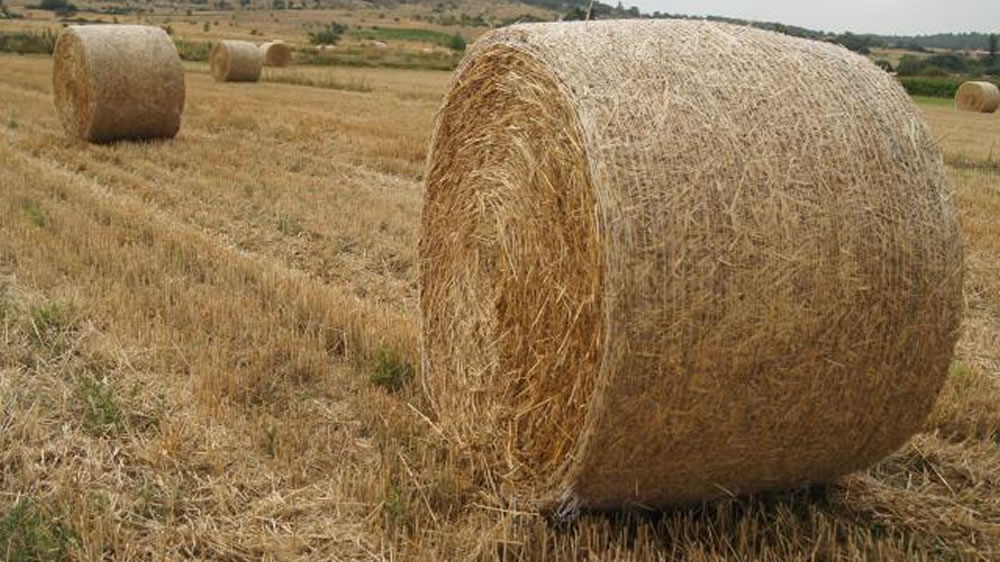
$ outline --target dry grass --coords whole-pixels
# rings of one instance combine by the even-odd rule
[[[1000,113],[975,115],[966,115],[962,112],[955,111],[953,103],[942,105],[931,103],[920,105],[926,118],[932,125],[947,163],[953,166],[963,168],[976,168],[988,171],[1000,169]]]
[[[574,523],[553,523],[530,513],[507,512],[498,498],[483,494],[473,472],[452,456],[422,412],[421,394],[409,382],[416,356],[416,256],[423,161],[435,102],[448,77],[440,73],[365,71],[375,90],[364,94],[265,83],[247,87],[213,83],[206,74],[188,74],[189,107],[181,133],[173,141],[89,147],[64,138],[51,105],[49,58],[0,56],[0,410],[0,559],[26,553],[44,559],[105,560],[557,559],[676,560],[990,560],[1000,556],[1000,449],[994,437],[1000,424],[1000,274],[1000,176],[973,130],[996,137],[998,117],[925,108],[953,166],[968,244],[967,323],[950,382],[925,432],[880,465],[828,487],[652,514],[587,514]]]

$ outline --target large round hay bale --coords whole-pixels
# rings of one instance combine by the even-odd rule
[[[259,80],[263,62],[263,56],[260,49],[253,43],[247,41],[231,40],[224,40],[215,44],[210,55],[210,68],[212,76],[216,81],[229,82],[255,82]]]
[[[493,32],[477,42],[459,68],[438,116],[428,164],[420,247],[423,381],[444,432],[470,456],[504,495],[552,509],[660,506],[826,481],[884,458],[920,428],[946,376],[960,318],[963,263],[960,235],[946,170],[918,110],[888,74],[841,47],[743,27],[688,21],[633,21],[519,25]]]
[[[291,46],[281,41],[265,42],[259,47],[263,58],[263,63],[265,66],[278,67],[283,67],[287,66],[291,63],[293,54]]]
[[[179,130],[185,102],[184,72],[173,41],[160,27],[134,25],[68,26],[60,35],[54,49],[53,85],[55,104],[63,125],[69,134],[94,143],[125,139],[173,138]]]
[[[982,81],[969,81],[963,83],[956,92],[955,102],[958,109],[964,111],[968,111],[984,113],[994,113],[1000,106],[1000,89],[993,83]]]

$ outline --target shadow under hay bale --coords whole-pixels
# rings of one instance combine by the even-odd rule
[[[260,78],[263,62],[263,56],[261,50],[254,44],[248,41],[222,40],[213,47],[210,57],[210,68],[211,74],[216,81],[225,82],[257,82]]]
[[[633,21],[518,25],[490,33],[475,45],[459,69],[438,117],[429,160],[420,252],[424,386],[452,443],[477,461],[503,496],[557,512],[637,506],[653,508],[822,482],[869,465],[896,449],[920,428],[946,376],[961,316],[962,248],[949,182],[933,138],[907,95],[883,70],[841,47],[738,26],[688,21]]]
[[[55,104],[64,127],[70,135],[89,141],[100,142],[129,139],[173,138],[179,130],[185,102],[184,72],[174,44],[168,35],[159,27],[131,25],[68,26],[58,38],[54,52],[53,84]]]

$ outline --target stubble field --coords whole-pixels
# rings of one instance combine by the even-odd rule
[[[434,112],[449,81],[448,73],[367,69],[295,69],[271,71],[366,86],[362,92],[279,83],[217,84],[196,64],[187,73],[188,104],[181,134],[173,141],[92,146],[66,139],[52,107],[49,58],[0,55],[0,559],[147,560],[658,560],[988,560],[1000,558],[1000,115],[960,114],[941,106],[922,106],[952,171],[967,244],[966,320],[951,376],[924,433],[881,464],[830,486],[752,499],[732,499],[662,513],[586,514],[574,522],[557,522],[507,505],[485,487],[459,450],[439,438],[414,378],[419,364],[416,255],[422,196],[421,175]]]

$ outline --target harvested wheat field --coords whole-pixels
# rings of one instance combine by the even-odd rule
[[[172,141],[91,145],[66,137],[53,106],[49,57],[0,56],[0,429],[0,558],[106,560],[986,560],[1000,558],[1000,236],[1000,116],[922,107],[945,155],[965,238],[964,324],[948,380],[923,431],[885,461],[821,487],[654,512],[585,512],[566,522],[510,507],[444,437],[418,384],[418,252],[424,163],[435,111],[449,83],[449,73],[358,69],[275,69],[273,76],[297,83],[264,82],[239,91],[241,103],[233,104],[233,85],[213,81],[205,65],[188,65],[184,126]],[[335,87],[298,86],[307,80]]]

